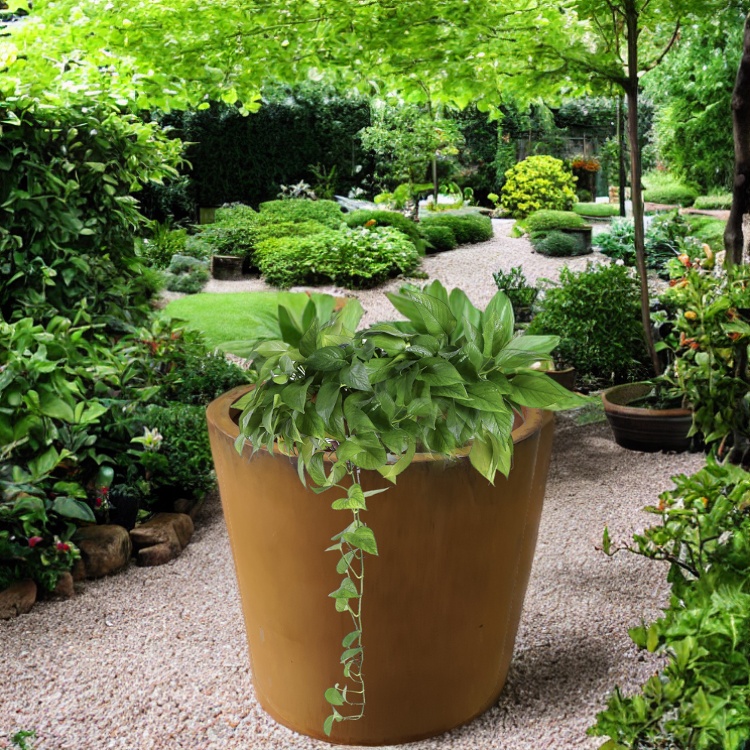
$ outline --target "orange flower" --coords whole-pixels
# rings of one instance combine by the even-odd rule
[[[365,221],[364,227],[369,228],[374,227],[377,223],[376,219],[371,219],[366,222]]]

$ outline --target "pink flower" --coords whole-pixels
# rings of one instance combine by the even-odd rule
[[[38,544],[44,540],[41,536],[34,536],[28,539],[28,543],[29,547],[34,547]]]
[[[55,546],[58,551],[63,552],[68,552],[70,551],[70,547],[67,543],[61,542],[57,542]]]

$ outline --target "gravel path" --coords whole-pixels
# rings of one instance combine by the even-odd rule
[[[118,576],[79,585],[73,600],[39,602],[30,614],[0,624],[0,749],[5,735],[23,729],[37,729],[36,750],[154,750],[180,748],[199,750],[322,750],[329,745],[297,735],[272,721],[255,703],[250,678],[242,618],[223,518],[216,496],[204,505],[193,541],[180,558],[161,568],[132,568]],[[597,748],[602,741],[584,734],[615,684],[633,690],[657,668],[653,657],[639,653],[627,637],[627,628],[658,615],[667,591],[665,568],[625,554],[609,559],[595,549],[607,524],[614,539],[626,539],[651,520],[639,510],[670,485],[670,476],[699,469],[702,455],[647,455],[617,448],[605,423],[578,427],[570,419],[561,419],[558,426],[537,552],[511,671],[499,703],[474,722],[434,740],[408,746],[415,749],[522,750]],[[486,301],[495,290],[490,272],[522,263],[529,279],[556,276],[564,262],[532,254],[526,242],[506,238],[508,225],[499,222],[497,239],[482,245],[424,259],[429,275],[463,287],[478,304]],[[372,321],[384,312],[374,292],[361,295]],[[579,257],[568,264],[581,268],[588,259]]]
[[[521,265],[528,281],[532,286],[539,278],[557,279],[561,268],[567,266],[575,270],[582,270],[588,262],[601,262],[605,257],[598,252],[573,258],[552,258],[535,253],[529,241],[524,238],[513,238],[509,236],[514,220],[493,220],[495,235],[490,241],[462,247],[454,251],[425,256],[421,267],[429,276],[429,280],[438,279],[449,288],[457,286],[464,290],[474,303],[484,307],[497,290],[492,274],[499,270],[509,271],[512,267]],[[362,326],[398,317],[383,292],[398,290],[404,281],[397,278],[376,289],[355,292],[334,286],[316,287],[294,287],[291,291],[309,291],[326,292],[339,296],[358,296],[365,310]],[[240,281],[226,281],[210,280],[203,291],[212,292],[278,291],[258,277],[251,277]],[[166,292],[163,296],[168,300],[184,295]],[[595,232],[605,225],[595,226]],[[416,284],[428,283],[417,279]]]

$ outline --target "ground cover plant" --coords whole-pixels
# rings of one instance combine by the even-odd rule
[[[528,329],[528,333],[558,336],[560,342],[554,353],[558,368],[574,366],[578,372],[578,379],[585,387],[600,387],[609,384],[638,380],[649,373],[648,358],[640,326],[638,283],[631,270],[615,264],[588,265],[585,270],[578,272],[563,267],[558,284],[548,283],[537,302],[537,311]]]
[[[702,195],[697,197],[693,204],[693,208],[703,210],[730,210],[732,202],[732,193],[716,193],[718,194]]]
[[[413,243],[417,250],[423,250],[422,236],[420,232],[420,225],[397,211],[377,210],[362,209],[353,211],[345,215],[346,225],[352,228],[365,226],[369,227],[376,226],[390,226],[404,233]]]
[[[328,200],[289,199],[285,200],[270,201],[260,204],[259,211],[261,215],[279,221],[293,222],[302,221],[317,221],[333,229],[338,228],[344,219],[343,211],[337,202]]]
[[[698,196],[697,189],[678,180],[667,173],[652,172],[643,176],[643,181],[646,187],[643,196],[645,202],[668,205],[679,205],[685,207],[690,207]]]

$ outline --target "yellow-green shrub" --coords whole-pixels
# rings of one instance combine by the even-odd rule
[[[576,178],[564,165],[562,161],[552,156],[530,156],[517,164],[505,173],[506,179],[500,201],[502,208],[516,218],[523,218],[533,212],[541,209],[570,210],[577,199],[575,191]]]

